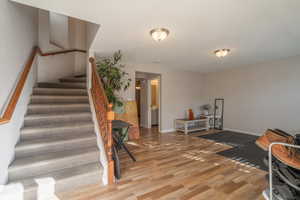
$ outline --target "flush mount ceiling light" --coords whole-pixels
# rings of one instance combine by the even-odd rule
[[[226,54],[227,56],[230,51],[230,49],[217,49],[219,50],[215,50],[214,52],[217,57],[221,58],[226,56]]]
[[[150,34],[154,40],[158,42],[163,40],[166,39],[166,38],[169,34],[169,30],[164,28],[154,28],[156,29],[152,29],[150,32]]]

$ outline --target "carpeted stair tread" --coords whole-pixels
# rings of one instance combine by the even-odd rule
[[[44,88],[73,88],[82,89],[86,89],[86,83],[51,83],[45,82],[41,82],[37,84],[39,86],[37,87]]]
[[[16,145],[15,150],[15,157],[18,158],[29,156],[34,156],[40,154],[46,153],[63,151],[67,150],[85,148],[92,147],[97,145],[96,135],[92,133],[83,133],[80,135],[67,135],[63,137],[59,137],[55,138],[54,137],[37,139],[33,140],[22,141]]]
[[[24,126],[36,126],[54,124],[59,124],[71,122],[75,123],[80,122],[87,121],[91,121],[92,119],[92,117],[91,112],[76,112],[72,113],[60,113],[40,114],[34,114],[26,115],[24,119]]]
[[[9,178],[10,182],[21,179],[24,179],[29,177],[41,175],[47,173],[64,169],[78,166],[95,162],[99,161],[99,151],[97,147],[89,147],[91,148],[80,149],[76,149],[65,151],[51,153],[47,153],[29,157],[20,158],[13,161],[11,165],[8,170]]]
[[[78,82],[85,83],[87,81],[86,77],[77,77],[79,78],[73,77],[67,77],[59,79],[61,83],[62,82]]]
[[[89,100],[88,96],[64,96],[52,95],[54,96],[46,95],[32,95],[31,98],[30,103],[32,104],[36,104],[59,103],[88,103],[89,101]]]
[[[90,184],[97,184],[102,185],[103,168],[100,163],[100,152],[97,143],[97,138],[89,102],[89,98],[87,90],[87,80],[85,76],[72,77],[65,77],[54,83],[38,83],[34,89],[28,106],[20,136],[20,140],[15,147],[15,159],[8,168],[8,183],[21,182],[24,187],[25,200],[36,200],[38,186],[35,180],[41,178],[51,178],[55,180],[55,192],[64,192],[82,186]]]
[[[63,103],[57,104],[59,103],[49,103],[47,104],[30,104],[28,105],[27,114],[34,114],[53,113],[62,113],[81,112],[86,112],[90,111],[90,105],[87,103],[71,103],[67,104]]]
[[[86,89],[62,88],[39,88],[37,87],[33,89],[33,95],[63,95],[67,96],[71,95],[72,96],[76,95],[77,96],[81,95],[83,96],[87,96],[87,94],[88,94]]]
[[[103,168],[99,162],[90,163],[85,165],[78,166],[57,171],[37,176],[26,178],[28,179],[15,180],[20,183],[24,186],[24,196],[26,200],[37,200],[37,193],[38,185],[35,180],[37,179],[48,178],[55,180],[55,189],[56,193],[64,191],[64,192],[75,189],[79,188],[80,186],[92,184],[98,184],[99,186],[103,185],[101,180],[103,172]]]
[[[81,122],[75,123],[71,122],[62,124],[52,124],[40,126],[27,126],[22,128],[21,131],[21,140],[32,139],[34,139],[46,137],[62,137],[65,135],[74,135],[83,134],[91,132],[95,133],[94,132],[94,125],[92,121],[87,121],[85,122]]]

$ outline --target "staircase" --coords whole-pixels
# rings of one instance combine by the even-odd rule
[[[21,137],[19,142],[15,148],[15,159],[10,166],[8,171],[9,183],[21,182],[25,190],[25,199],[36,199],[38,187],[37,183],[34,179],[45,178],[53,178],[55,181],[55,191],[60,192],[65,191],[89,184],[102,183],[101,179],[103,170],[99,160],[100,154],[97,145],[97,141],[92,118],[86,86],[86,77],[76,77],[62,78],[59,83],[38,83],[37,87],[33,89],[33,94],[31,98],[27,113],[24,119],[24,124],[21,130]]]

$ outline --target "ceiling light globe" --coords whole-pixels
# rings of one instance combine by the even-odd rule
[[[230,51],[230,49],[219,49],[215,51],[214,50],[215,55],[220,58],[227,56]]]
[[[150,34],[154,40],[158,42],[163,40],[166,39],[169,34],[169,30],[168,30],[164,28],[157,28],[152,30],[151,29]]]

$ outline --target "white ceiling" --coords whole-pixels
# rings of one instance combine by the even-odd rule
[[[300,54],[300,0],[294,0],[167,0],[129,0],[123,1],[115,0],[14,0],[27,4],[83,19],[101,24],[101,34],[96,38],[95,49],[103,55],[121,49],[127,62],[134,63],[159,63],[167,67],[205,72],[262,62],[294,56]],[[163,27],[170,30],[170,35],[166,40],[159,43],[155,42],[150,36],[149,31],[157,27]],[[226,58],[220,59],[214,56],[213,51],[220,48],[231,48],[231,53]]]

